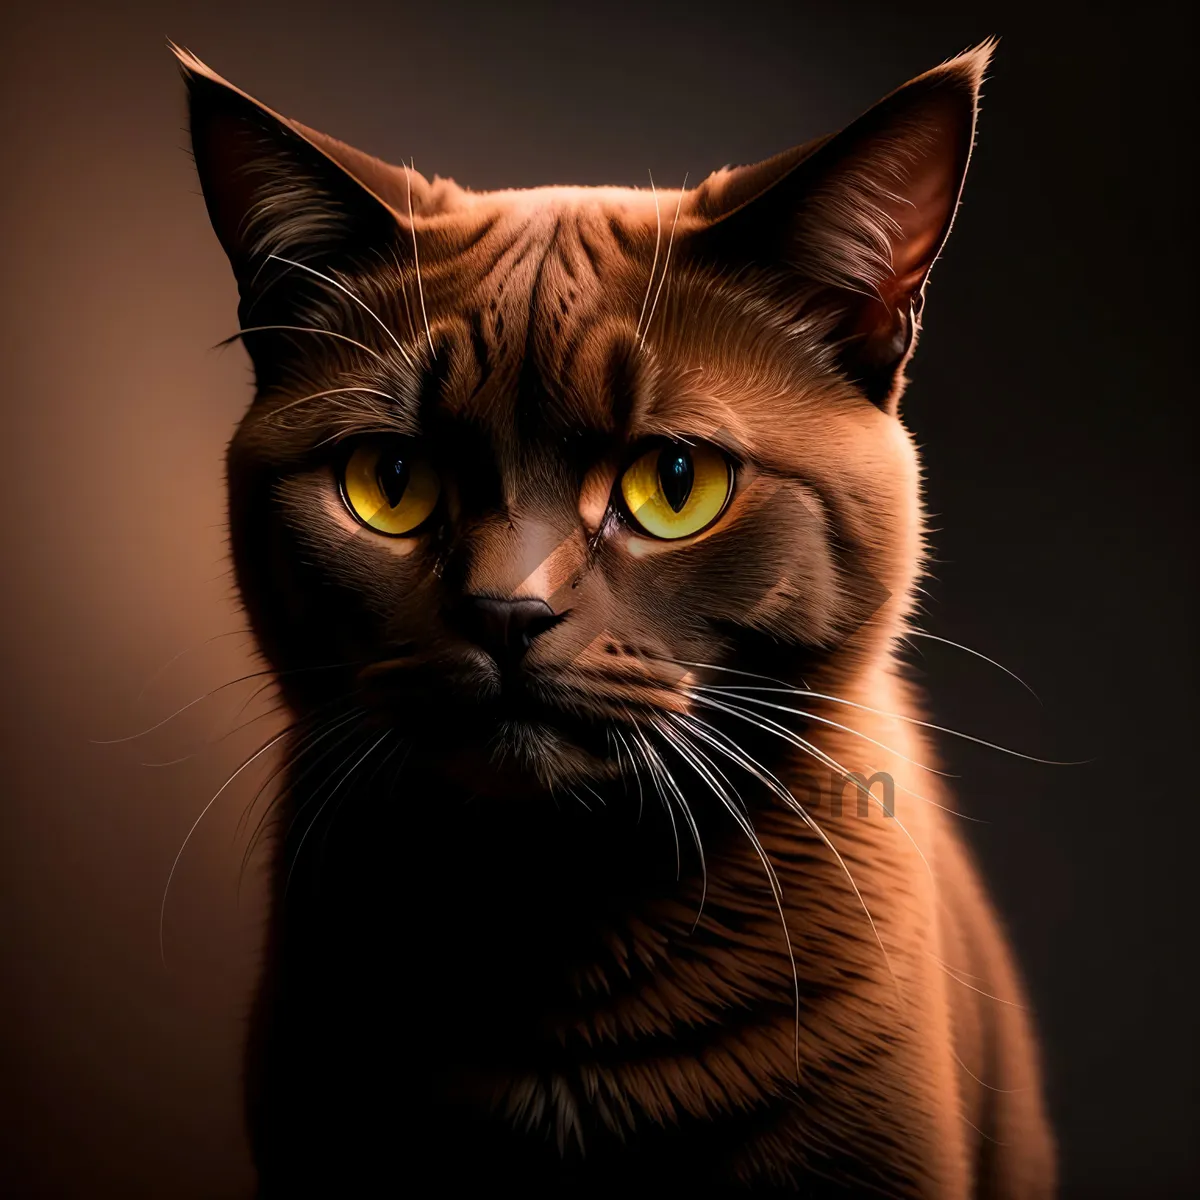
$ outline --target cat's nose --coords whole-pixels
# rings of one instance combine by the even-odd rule
[[[556,614],[544,600],[528,597],[508,599],[472,595],[465,597],[460,614],[463,632],[503,665],[511,665],[523,656],[534,639],[558,623],[563,614]]]

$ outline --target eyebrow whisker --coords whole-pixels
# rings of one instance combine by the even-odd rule
[[[408,365],[415,368],[415,363],[388,325],[355,292],[332,277],[307,265],[276,254],[271,254],[267,257],[309,273],[336,288],[356,303],[382,328]]]
[[[651,326],[658,302],[668,275],[675,233],[682,206],[682,201],[687,185],[687,174],[684,179],[679,195],[676,212],[671,227],[663,269],[646,322],[645,328],[640,332],[640,346],[644,347],[646,336]]]
[[[661,211],[653,179],[652,173],[648,172],[656,213],[656,220],[657,228],[654,254],[641,310],[639,316],[635,334],[635,338],[640,340],[643,321],[654,283],[660,250],[662,227]]]
[[[431,355],[436,356],[429,325],[423,289],[419,258],[418,244],[412,203],[410,167],[406,165],[405,170],[410,231],[412,237],[414,261],[422,318]],[[415,172],[415,163],[411,163],[411,170]]]
[[[380,362],[386,362],[383,356],[362,343],[344,334],[317,327],[282,324],[270,324],[244,328],[217,343],[215,349],[227,346],[251,333],[269,331],[307,332],[331,337],[354,346]]]

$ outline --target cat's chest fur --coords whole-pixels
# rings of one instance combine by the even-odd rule
[[[399,1158],[438,1148],[447,1181],[606,1190],[660,1181],[706,1188],[811,1179],[845,1170],[849,1179],[888,1178],[899,1193],[923,1194],[920,1181],[941,1151],[928,1140],[936,1118],[912,1024],[930,1019],[899,1004],[888,970],[911,975],[914,963],[894,938],[908,906],[901,898],[878,923],[894,946],[888,967],[826,848],[786,819],[760,813],[757,830],[777,866],[791,946],[783,938],[780,906],[753,848],[732,821],[729,837],[706,836],[704,871],[684,832],[676,880],[675,828],[663,808],[624,797],[622,812],[534,808],[509,813],[439,791],[452,817],[429,812],[437,784],[414,776],[386,797],[350,794],[333,825],[316,824],[277,903],[264,996],[272,1024],[260,1030],[265,1111],[289,1123],[289,1145],[310,1149],[288,1168],[310,1174],[352,1168],[323,1160],[321,1147],[340,1144],[344,1125],[362,1129],[358,1166],[369,1179]],[[893,1130],[841,1128],[845,1113],[900,1104]],[[311,1136],[296,1138],[296,1123],[311,1125]]]

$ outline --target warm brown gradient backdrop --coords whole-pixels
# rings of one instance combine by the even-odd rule
[[[376,153],[480,187],[558,182],[677,184],[729,161],[755,159],[842,124],[897,83],[990,33],[1002,34],[962,220],[934,277],[908,414],[927,452],[940,562],[927,627],[1004,659],[1043,692],[1044,712],[1001,675],[933,646],[919,662],[940,715],[976,732],[1057,757],[1097,756],[1093,765],[1063,774],[948,746],[970,812],[991,822],[971,828],[1027,969],[1042,1028],[1070,1196],[1175,1196],[1196,1171],[1195,1017],[1187,989],[1195,938],[1181,886],[1198,845],[1191,760],[1195,705],[1193,411],[1187,316],[1194,269],[1185,265],[1182,31],[1142,4],[1115,22],[1097,10],[900,15],[898,4],[655,7],[508,5],[146,3],[50,5],[4,18],[3,397],[0,839],[0,1194],[43,1197],[237,1197],[250,1189],[238,1104],[238,1050],[261,918],[253,872],[237,906],[238,818],[262,772],[247,771],[215,804],[182,857],[166,916],[166,966],[159,960],[158,910],[169,867],[187,830],[222,780],[273,727],[270,718],[205,747],[262,706],[236,715],[258,680],[228,689],[138,742],[92,745],[151,725],[207,689],[256,668],[243,638],[207,639],[242,628],[224,562],[222,451],[250,390],[243,351],[207,349],[235,328],[235,292],[184,152],[183,92],[163,39],[171,36],[273,107]]]

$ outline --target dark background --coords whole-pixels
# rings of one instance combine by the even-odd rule
[[[1198,1183],[1194,900],[1185,886],[1196,850],[1195,438],[1193,194],[1184,190],[1196,134],[1188,83],[1193,30],[1154,5],[925,8],[899,4],[552,5],[373,3],[242,5],[146,3],[27,6],[4,17],[2,385],[0,732],[0,1192],[11,1196],[236,1197],[250,1186],[238,1108],[238,1049],[261,923],[260,879],[251,871],[238,906],[239,816],[264,774],[257,763],[223,793],[193,837],[173,881],[161,962],[157,929],[162,890],[179,844],[212,792],[273,727],[248,681],[212,696],[138,741],[93,745],[158,723],[184,702],[255,667],[245,638],[242,629],[224,561],[221,453],[250,388],[243,352],[206,349],[235,328],[235,293],[183,149],[183,91],[163,41],[169,35],[275,108],[387,158],[483,187],[565,182],[674,185],[728,162],[755,159],[843,124],[896,84],[989,34],[1001,34],[960,222],[934,277],[905,417],[924,448],[937,558],[924,627],[998,658],[1035,686],[1043,706],[989,666],[935,643],[913,656],[937,718],[1027,752],[1093,760],[1083,767],[1040,767],[944,739],[979,853],[1024,965],[1043,1039],[1068,1197],[1184,1196]]]

